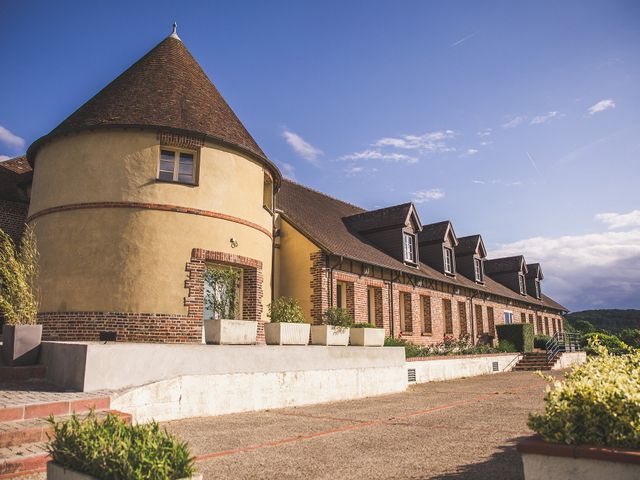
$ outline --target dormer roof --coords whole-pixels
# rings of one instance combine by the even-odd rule
[[[345,224],[351,229],[357,232],[363,233],[394,228],[401,228],[409,225],[413,225],[415,231],[421,231],[421,224],[414,205],[410,202],[402,204],[369,211],[367,211],[353,215],[344,218]]]
[[[28,151],[29,161],[33,164],[36,152],[43,141],[52,137],[85,130],[124,127],[149,128],[172,133],[196,136],[242,152],[268,165],[279,185],[281,176],[277,168],[269,160],[177,35],[172,33],[74,112],[50,133],[33,144]]]
[[[418,240],[420,244],[431,243],[441,243],[446,241],[448,235],[451,237],[451,241],[454,246],[458,246],[458,240],[453,229],[452,223],[448,220],[422,226],[422,230],[419,235]]]
[[[456,255],[467,255],[479,253],[478,254],[481,258],[485,258],[487,254],[482,237],[478,234],[473,235],[462,237],[458,237],[458,244],[456,247]]]
[[[521,254],[517,256],[505,257],[487,260],[484,263],[485,273],[489,274],[513,272],[518,272],[527,273],[527,266],[523,256]]]
[[[544,277],[541,267],[539,263],[530,263],[532,264],[527,264],[527,273],[526,277],[529,278],[536,278],[541,281]]]

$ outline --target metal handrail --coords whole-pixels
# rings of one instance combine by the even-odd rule
[[[570,351],[581,351],[582,347],[580,341],[580,335],[572,332],[556,332],[545,344],[547,360],[549,362],[554,360],[559,353]]]

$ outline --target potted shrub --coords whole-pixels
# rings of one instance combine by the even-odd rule
[[[47,465],[47,479],[51,480],[128,479],[126,478],[201,479],[202,475],[196,475],[194,467],[195,460],[190,454],[187,444],[179,441],[159,426],[155,421],[147,424],[131,425],[121,418],[110,413],[102,420],[98,419],[92,410],[84,420],[74,414],[67,421],[56,422],[53,417],[48,418],[53,430],[47,448],[52,460]]]
[[[2,355],[5,365],[12,366],[23,366],[37,364],[42,336],[42,325],[36,325],[38,307],[35,283],[38,272],[38,256],[34,232],[31,227],[27,225],[18,250],[11,239],[5,232],[0,229],[0,311],[4,317]]]
[[[310,324],[305,323],[304,312],[296,299],[287,297],[280,297],[268,306],[268,315],[271,321],[265,324],[265,340],[268,345],[307,345],[309,342]]]
[[[578,473],[579,478],[587,480],[608,478],[623,479],[640,479],[640,379],[638,372],[640,365],[640,350],[630,350],[626,355],[613,355],[596,340],[590,346],[597,355],[590,358],[587,363],[573,368],[562,382],[546,376],[555,388],[547,390],[544,413],[530,415],[528,426],[539,435],[523,441],[516,446],[522,457],[526,480],[544,478],[549,480],[571,478]]]
[[[350,328],[350,344],[353,346],[384,346],[385,332],[383,328],[378,328],[369,323],[353,323]]]
[[[328,308],[323,315],[323,325],[311,325],[311,343],[314,345],[324,345],[347,346],[349,341],[350,326],[353,322],[352,318],[346,309],[342,308]]]
[[[241,271],[230,267],[223,267],[211,265],[207,265],[204,272],[205,292],[204,298],[205,312],[212,317],[203,319],[205,342],[212,344],[255,344],[257,336],[257,321],[252,321],[237,319],[240,309],[240,297]]]

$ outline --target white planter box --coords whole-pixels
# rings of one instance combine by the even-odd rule
[[[347,327],[338,327],[330,325],[311,325],[311,343],[314,345],[324,345],[343,346],[347,346],[349,341],[349,333],[350,329]]]
[[[385,332],[383,328],[350,328],[350,344],[353,346],[378,346],[380,347],[384,345]]]
[[[306,323],[290,323],[279,322],[275,323],[265,323],[265,340],[268,345],[308,345],[311,325]]]
[[[210,320],[204,320],[205,340],[207,344],[247,345],[256,343],[257,333],[257,321],[222,319],[212,319]]]
[[[47,463],[47,480],[97,480],[97,478],[86,474],[66,469],[54,462],[51,461]],[[187,478],[179,480],[202,480],[202,474],[197,474]]]

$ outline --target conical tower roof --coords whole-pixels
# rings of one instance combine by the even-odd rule
[[[179,38],[174,33],[165,39],[73,113],[48,135],[35,142],[30,148],[29,155],[31,163],[40,143],[52,137],[83,130],[110,127],[145,127],[159,130],[198,135],[232,148],[238,149],[268,163],[280,178],[277,168],[272,164]]]

